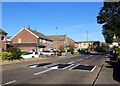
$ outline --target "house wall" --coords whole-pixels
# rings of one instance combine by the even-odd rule
[[[7,37],[8,36],[4,35],[5,39],[3,42],[1,39],[1,34],[0,37],[0,47],[1,49],[0,50],[4,49],[5,51],[6,49],[6,44],[7,40],[6,39]]]
[[[63,47],[70,45],[74,46],[75,44],[75,42],[71,39],[70,38],[65,36],[65,40],[61,40],[57,41],[57,49],[58,51],[60,47],[65,46]],[[56,49],[56,41],[53,41],[52,48]]]
[[[38,43],[38,38],[29,32],[25,29],[22,30],[22,31],[18,33],[15,37],[12,38],[12,43],[19,43],[18,40],[19,39],[21,39],[21,43]],[[31,47],[25,46],[27,47],[23,46],[25,47],[20,47],[18,46],[19,49],[24,50],[30,50],[30,52],[33,48],[36,52],[37,51],[37,47]]]
[[[14,37],[12,39],[12,43],[18,43],[18,39],[21,39],[21,43],[34,43],[32,42],[37,43],[38,42],[38,38],[30,33],[25,29],[24,29]]]
[[[17,47],[20,49],[26,51],[32,51],[34,49],[36,53],[38,48],[36,47],[38,46],[26,46],[24,47]]]
[[[71,45],[74,46],[75,44],[75,42],[71,39],[68,37],[67,38],[67,45]]]

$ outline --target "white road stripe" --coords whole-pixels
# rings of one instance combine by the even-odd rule
[[[84,59],[80,59],[77,61],[82,61]]]
[[[74,65],[75,64],[71,64],[71,65],[64,68],[62,70],[66,69]]]
[[[88,58],[90,57],[85,57]]]
[[[44,70],[44,71],[33,74],[36,75],[41,74],[47,72],[51,70],[54,70],[52,69],[47,69],[49,70]]]
[[[92,72],[96,67],[95,65],[94,68],[90,71]]]
[[[2,85],[6,85],[16,82],[16,80],[11,80],[13,81],[10,81]]]
[[[72,61],[72,62],[67,63],[70,64],[71,64],[75,62],[76,61]]]
[[[47,70],[45,70],[41,72],[35,73],[34,75],[42,74],[43,73],[56,69],[58,69],[58,66],[54,66],[56,67],[53,67]]]

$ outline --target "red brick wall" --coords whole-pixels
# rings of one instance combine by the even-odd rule
[[[5,41],[1,41],[1,35],[0,37],[0,48],[4,48],[6,51],[6,39],[7,37],[5,35]]]
[[[18,38],[21,39],[21,43],[23,43],[30,42],[28,43],[33,42],[38,42],[38,38],[33,35],[30,33],[25,29],[24,29],[19,33],[12,39],[12,43],[18,43]]]
[[[17,47],[22,50],[27,50],[32,51],[34,49],[36,53],[38,51],[37,47],[29,47],[25,46],[27,47]]]
[[[67,37],[66,36],[67,40],[67,45],[71,45],[74,46],[75,42],[71,39]],[[58,51],[61,46],[65,46],[64,41],[57,41],[57,47]],[[56,48],[56,41],[53,41],[52,47],[55,48]]]
[[[75,42],[71,39],[68,37],[67,38],[67,45],[71,45],[74,46],[75,44]]]

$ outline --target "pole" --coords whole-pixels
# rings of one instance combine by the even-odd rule
[[[87,32],[87,42],[88,40],[88,30]]]
[[[56,28],[56,58],[57,56],[57,26]]]

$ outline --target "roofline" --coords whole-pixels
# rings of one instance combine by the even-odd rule
[[[45,35],[48,36],[67,36],[65,35]]]
[[[82,42],[80,43],[85,42],[101,42],[99,41],[78,41],[74,43],[79,43]]]
[[[30,31],[26,28],[22,28],[20,31],[11,38],[12,39],[24,29],[28,31],[30,33],[38,38],[40,38],[32,32]]]

